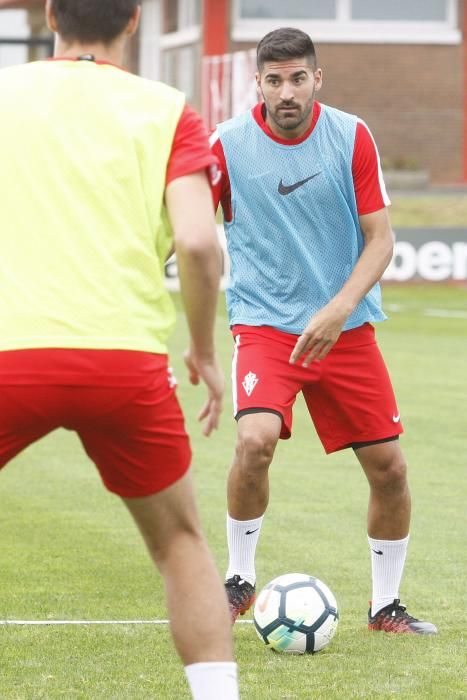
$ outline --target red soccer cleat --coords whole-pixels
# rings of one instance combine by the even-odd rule
[[[372,617],[371,614],[371,606],[368,615],[368,629],[372,631],[381,631],[393,633],[437,634],[437,629],[434,624],[416,619],[408,614],[405,606],[401,605],[399,599],[395,599],[390,605],[386,606],[380,610]]]
[[[254,603],[256,596],[256,591],[255,587],[243,579],[239,575],[235,575],[224,582],[227,595],[232,622],[233,625],[239,615],[244,615]]]

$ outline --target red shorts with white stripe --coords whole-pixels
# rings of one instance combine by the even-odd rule
[[[302,393],[319,437],[326,452],[330,453],[350,446],[395,439],[403,430],[393,390],[385,364],[377,345],[373,326],[367,323],[357,328],[342,332],[338,340],[326,357],[305,368],[300,362],[291,366],[289,359],[298,337],[267,326],[256,327],[237,325],[232,328],[235,344],[232,370],[234,413],[237,420],[246,413],[265,411],[277,413],[282,419],[281,439],[290,438],[292,430],[292,409],[298,393]]]
[[[63,428],[77,432],[87,454],[96,465],[107,489],[123,497],[145,497],[164,489],[182,477],[190,465],[191,451],[182,413],[175,394],[175,382],[166,356],[134,351],[96,350],[38,349],[0,352],[0,468],[26,447],[57,428]]]

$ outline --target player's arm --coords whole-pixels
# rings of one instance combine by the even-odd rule
[[[297,342],[290,359],[293,364],[305,355],[304,366],[315,360],[324,358],[337,340],[347,319],[361,300],[381,277],[392,257],[394,236],[391,227],[387,207],[390,202],[384,186],[377,150],[370,132],[364,123],[360,122],[357,127],[354,155],[352,169],[361,231],[364,239],[364,248],[351,274],[339,292],[326,306],[313,316]]]
[[[200,421],[205,419],[204,434],[208,435],[217,427],[222,407],[224,380],[215,352],[214,343],[214,327],[221,269],[221,252],[218,240],[208,176],[216,170],[217,162],[210,151],[205,130],[201,118],[190,107],[185,107],[176,130],[167,172],[165,198],[166,209],[173,232],[182,296],[190,334],[190,348],[184,355],[192,384],[198,384],[201,378],[208,388],[208,399],[199,415]]]
[[[373,286],[378,282],[392,258],[394,239],[387,208],[386,207],[378,211],[364,215],[359,216],[360,225],[364,240],[364,248],[350,276],[340,291],[330,302],[330,315],[335,312],[337,322],[342,318],[342,325],[358,304]]]
[[[394,239],[387,208],[382,209],[359,217],[360,225],[364,240],[364,248],[350,276],[340,291],[331,301],[329,305],[329,313],[330,319],[334,314],[338,325],[342,320],[342,325],[373,286],[378,282],[392,258]]]
[[[216,355],[214,341],[214,328],[221,271],[221,253],[216,228],[210,189],[205,172],[198,172],[174,180],[166,187],[166,205],[173,232],[182,297],[191,339],[190,347],[185,356],[190,376],[190,381],[194,384],[198,384],[201,377],[208,387],[208,399],[199,416],[200,421],[206,419],[203,433],[208,436],[218,425],[221,412],[224,386],[223,376]]]
[[[336,296],[324,307],[314,315],[298,340],[290,359],[292,363],[296,361],[305,354],[304,366],[308,365],[315,359],[323,359],[337,340],[347,319],[361,300],[381,277],[391,259],[393,251],[393,235],[389,220],[387,208],[360,217],[360,223],[365,242],[364,248],[360,257],[349,278]]]
[[[211,134],[209,141],[211,151],[217,162],[217,169],[212,172],[211,183],[212,196],[215,211],[217,211],[219,204],[221,204],[225,221],[230,222],[232,218],[231,192],[229,176],[224,151],[217,130]]]

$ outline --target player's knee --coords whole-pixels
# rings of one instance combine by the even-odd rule
[[[407,466],[403,455],[399,453],[379,462],[372,471],[372,477],[371,481],[373,486],[381,489],[394,491],[403,490],[407,487]]]
[[[271,463],[277,441],[276,437],[265,433],[250,431],[244,431],[238,437],[236,448],[236,455],[237,461],[241,464],[244,469],[267,469]]]
[[[147,546],[152,557],[162,573],[174,557],[178,557],[181,551],[185,551],[187,555],[193,552],[198,552],[206,548],[206,543],[205,538],[199,526],[194,523],[190,524],[186,523],[180,523],[179,527],[173,528],[171,532],[166,537],[155,534],[154,538],[145,538]]]

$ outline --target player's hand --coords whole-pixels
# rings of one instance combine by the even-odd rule
[[[220,417],[222,411],[224,390],[224,377],[216,355],[209,356],[208,358],[198,357],[193,350],[189,349],[184,354],[184,358],[188,371],[190,384],[198,385],[201,379],[208,389],[208,398],[198,416],[198,421],[204,421],[203,434],[208,437],[213,430],[218,428]]]
[[[302,334],[299,338],[291,355],[289,361],[292,365],[304,357],[302,365],[306,367],[315,360],[322,360],[329,352],[339,337],[348,314],[337,305],[330,302],[312,317]]]

